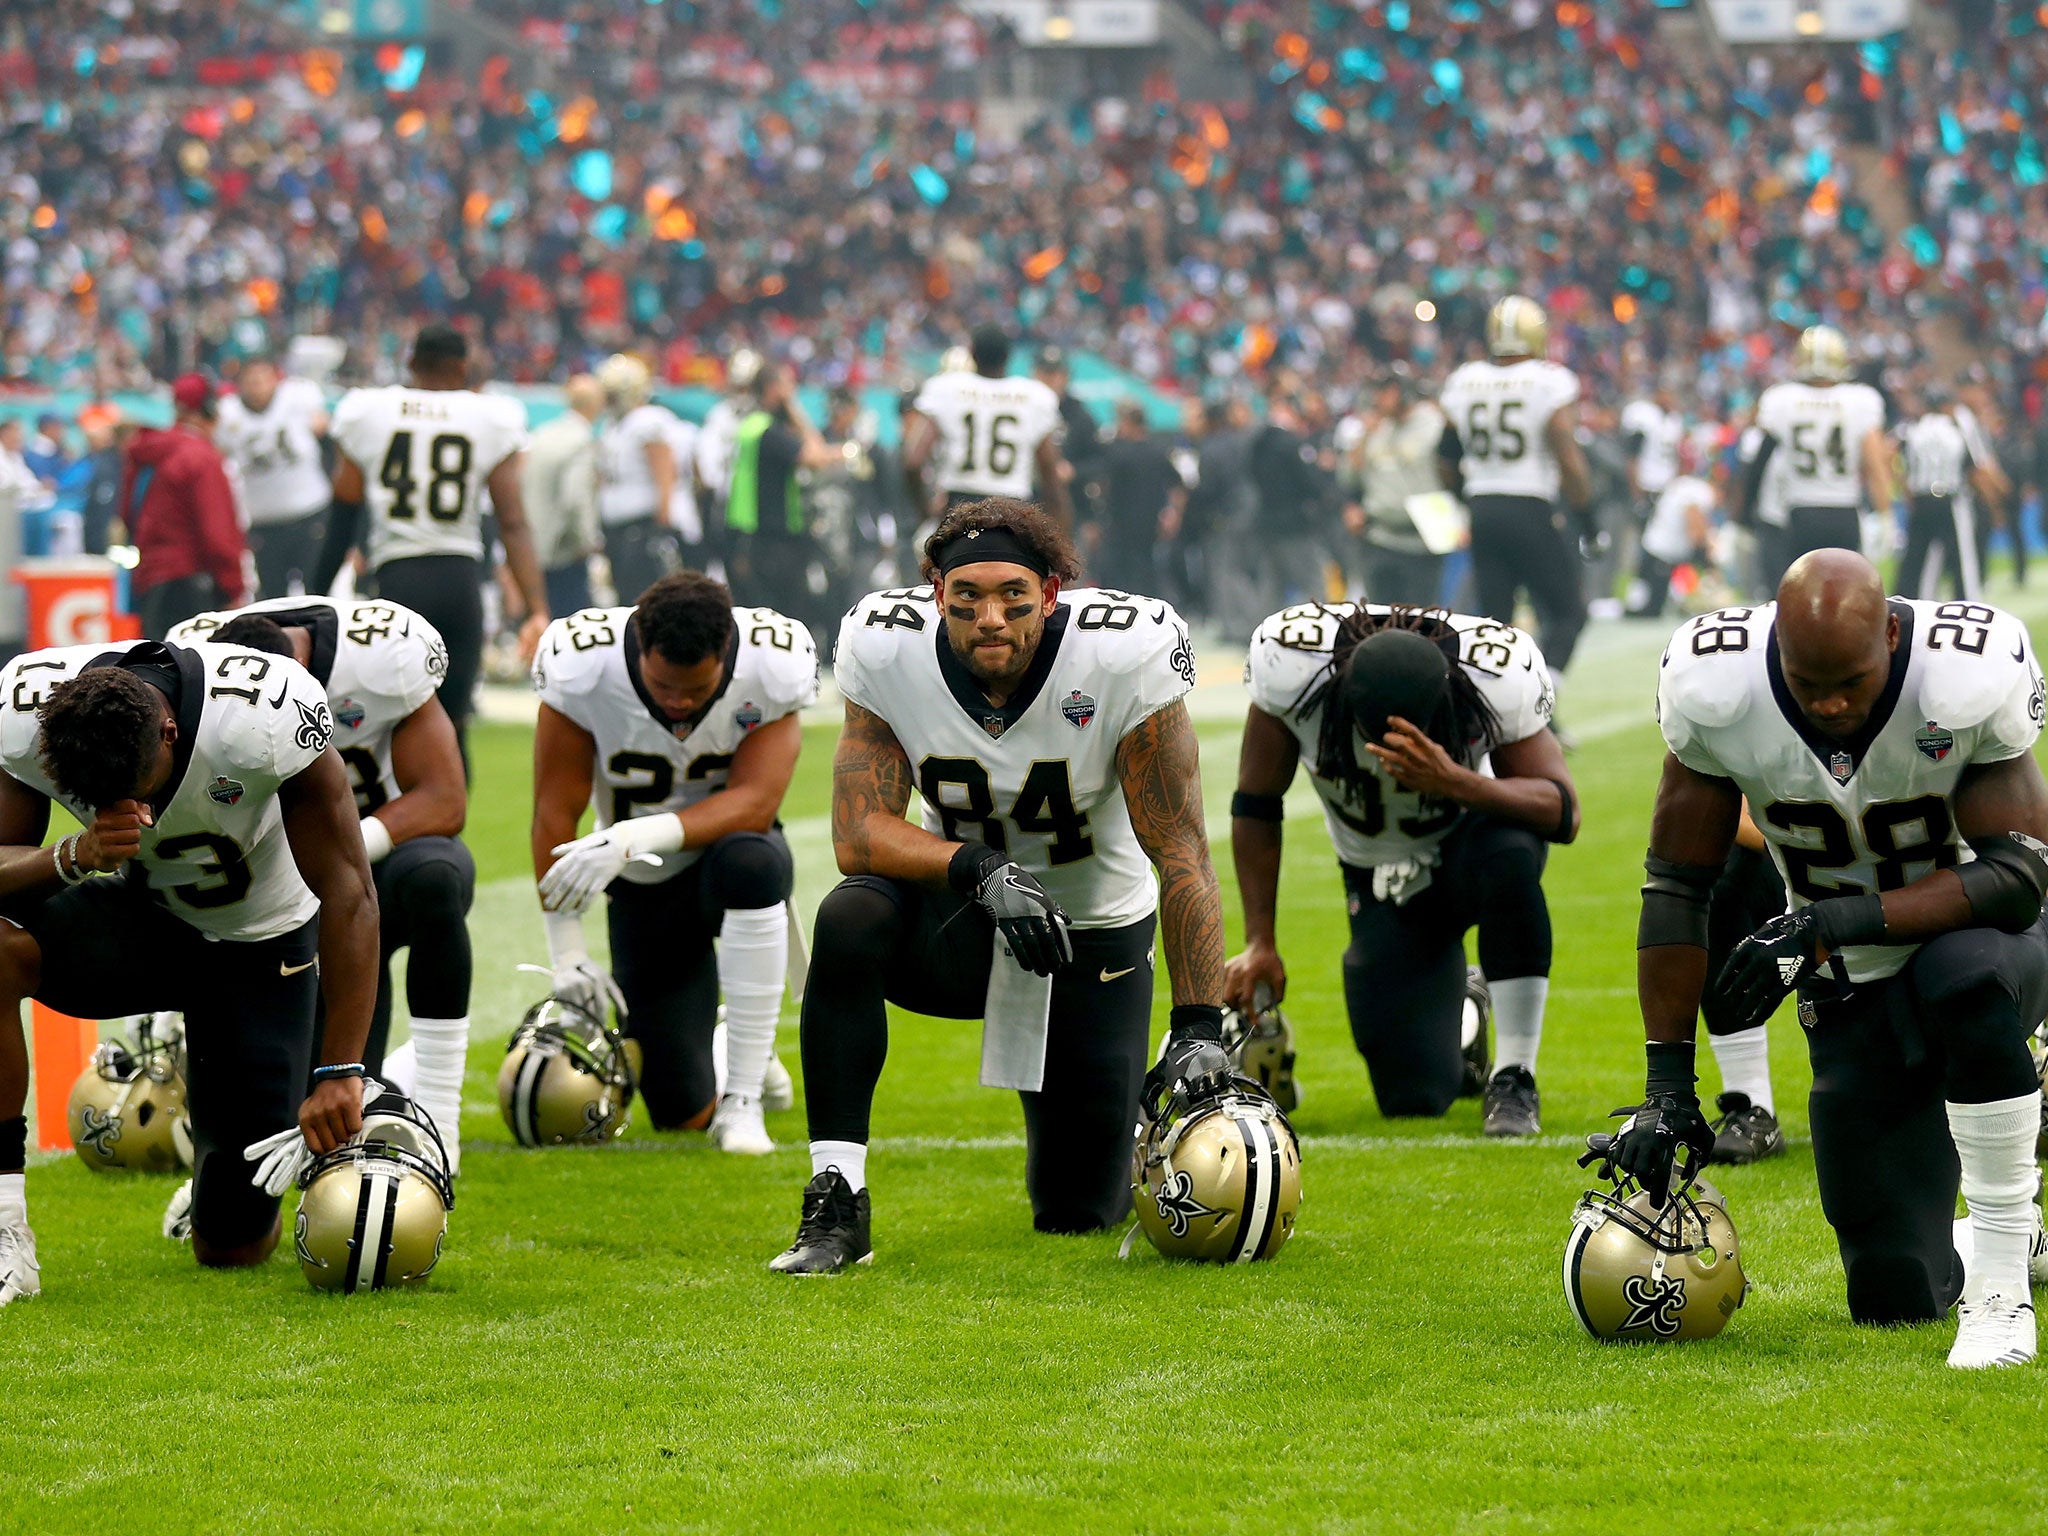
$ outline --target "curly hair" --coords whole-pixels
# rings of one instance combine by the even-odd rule
[[[159,757],[166,700],[158,690],[131,671],[109,665],[89,669],[55,686],[37,711],[43,732],[38,755],[52,782],[63,795],[96,809],[136,796]]]
[[[1354,652],[1364,638],[1395,629],[1422,635],[1444,649],[1448,663],[1444,701],[1424,730],[1458,761],[1464,763],[1474,741],[1489,749],[1498,742],[1499,718],[1457,656],[1460,638],[1447,609],[1396,605],[1382,612],[1361,606],[1340,620],[1329,667],[1310,681],[1292,707],[1296,714],[1320,709],[1316,775],[1341,785],[1347,798],[1362,798],[1371,792],[1365,781],[1374,779],[1374,767],[1360,762],[1354,739],[1360,723],[1354,719],[1349,693],[1343,685]]]
[[[263,614],[243,613],[231,619],[214,631],[208,638],[215,643],[236,645],[263,652],[295,659],[296,652],[283,627]]]
[[[970,530],[1003,528],[1044,560],[1054,577],[1067,584],[1078,579],[1082,572],[1081,560],[1071,540],[1054,519],[1035,504],[1013,498],[997,496],[960,504],[943,513],[933,534],[926,541],[922,552],[921,573],[926,581],[938,586],[937,556],[947,543]]]
[[[639,598],[634,619],[642,646],[679,666],[693,666],[713,655],[724,657],[733,629],[731,593],[725,585],[700,572],[678,571],[656,580]]]

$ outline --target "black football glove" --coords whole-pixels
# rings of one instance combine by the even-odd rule
[[[1068,916],[1033,876],[985,844],[966,844],[955,854],[949,866],[949,882],[956,891],[975,902],[989,915],[1021,967],[1042,976],[1051,976],[1073,960]]]
[[[1788,994],[1819,969],[1823,957],[1851,944],[1881,943],[1885,935],[1881,899],[1874,895],[1854,895],[1821,900],[1770,920],[1736,947],[1714,984],[1736,1008],[1745,1028],[1765,1024]]]
[[[1148,1121],[1158,1119],[1166,1100],[1184,1081],[1217,1078],[1226,1083],[1233,1073],[1230,1058],[1222,1043],[1222,1008],[1182,1004],[1171,1011],[1169,1036],[1159,1059],[1147,1073],[1141,1091],[1141,1106]]]
[[[1690,1042],[1648,1042],[1645,1103],[1613,1112],[1633,1115],[1629,1123],[1603,1149],[1611,1167],[1636,1181],[1648,1195],[1653,1208],[1661,1208],[1667,1201],[1674,1167],[1680,1148],[1691,1148],[1690,1167],[1702,1164],[1713,1147],[1713,1132],[1702,1113],[1695,1089],[1695,1046]]]

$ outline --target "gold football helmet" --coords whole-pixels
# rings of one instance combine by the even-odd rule
[[[1294,1071],[1296,1052],[1291,1026],[1280,1008],[1270,1005],[1248,1016],[1235,1009],[1224,1010],[1223,1043],[1237,1072],[1257,1082],[1274,1100],[1283,1113],[1292,1114],[1299,1106],[1301,1095]]]
[[[502,1115],[518,1143],[527,1147],[572,1143],[599,1143],[619,1137],[627,1126],[636,1077],[633,1062],[620,1035],[559,998],[549,997],[530,1009],[512,1037],[498,1076],[498,1094]]]
[[[1603,1163],[1600,1176],[1615,1180],[1613,1192],[1595,1187],[1578,1201],[1563,1259],[1563,1285],[1575,1317],[1590,1336],[1604,1340],[1665,1341],[1714,1338],[1745,1299],[1749,1286],[1741,1263],[1738,1238],[1721,1194],[1685,1164],[1674,1171],[1671,1195],[1661,1209],[1652,1208],[1647,1192]],[[1612,1140],[1596,1136],[1594,1151],[1604,1155]]]
[[[424,1283],[440,1259],[454,1193],[445,1150],[429,1118],[401,1094],[388,1089],[365,1109],[362,1130],[347,1144],[315,1160],[301,1178],[302,1195],[295,1223],[295,1251],[307,1280],[317,1289],[350,1292]]]
[[[615,409],[632,409],[646,402],[652,394],[652,374],[646,362],[632,353],[615,353],[598,366],[596,377]]]
[[[192,1160],[186,1105],[185,1060],[180,1022],[175,1015],[151,1015],[139,1020],[131,1040],[112,1039],[101,1044],[71,1090],[68,1107],[69,1134],[79,1159],[94,1170],[126,1169],[157,1172],[170,1171]]]
[[[1544,358],[1547,353],[1547,316],[1541,305],[1527,296],[1513,293],[1496,302],[1489,312],[1485,329],[1489,353],[1493,358],[1516,357]]]
[[[1799,381],[1813,383],[1844,381],[1850,377],[1851,365],[1847,341],[1840,331],[1831,326],[1817,325],[1803,330],[1796,344],[1793,357],[1793,373]]]
[[[1163,1105],[1148,1104],[1134,1159],[1134,1194],[1138,1223],[1123,1245],[1126,1254],[1139,1228],[1161,1255],[1229,1264],[1274,1257],[1291,1235],[1301,1196],[1299,1143],[1284,1113],[1260,1084],[1234,1072],[1222,1047],[1214,1047],[1191,1057],[1180,1083]]]

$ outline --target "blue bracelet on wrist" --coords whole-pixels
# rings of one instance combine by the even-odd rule
[[[367,1075],[366,1068],[363,1062],[325,1065],[315,1068],[311,1075],[313,1084],[317,1086],[328,1081],[350,1078],[362,1078]]]

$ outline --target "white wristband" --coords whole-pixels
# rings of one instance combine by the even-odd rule
[[[361,819],[359,824],[368,860],[373,866],[392,853],[394,844],[390,831],[384,822],[372,814]]]
[[[630,859],[643,855],[659,855],[683,850],[685,843],[684,831],[679,816],[671,812],[659,812],[614,825],[608,832],[614,845]]]
[[[543,911],[543,917],[551,966],[558,971],[589,959],[581,915],[575,912]]]

